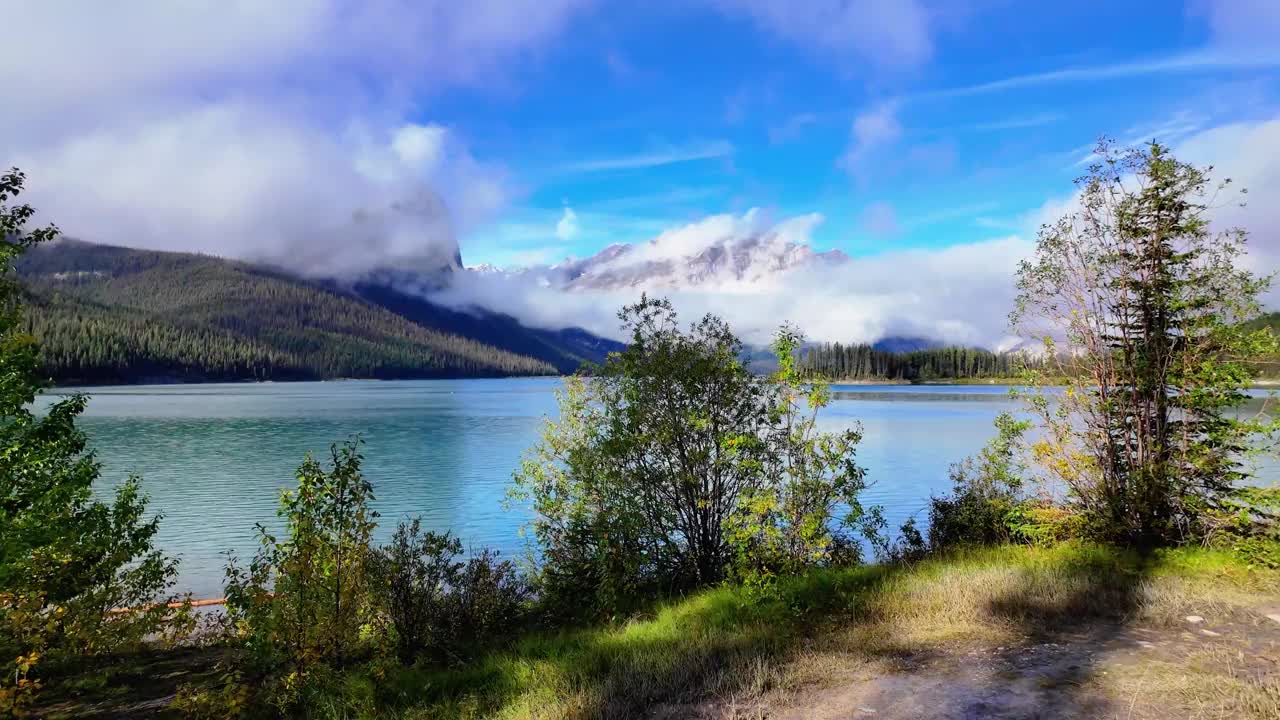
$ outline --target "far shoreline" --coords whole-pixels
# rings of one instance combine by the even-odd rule
[[[183,380],[149,378],[127,381],[86,383],[82,382],[54,383],[45,388],[44,393],[72,390],[99,388],[158,387],[180,386],[298,384],[305,383],[388,382],[407,382],[442,380],[475,380],[566,379],[575,375],[550,374],[546,375],[446,375],[399,377],[392,378],[358,377],[259,380],[255,379],[229,379]],[[996,386],[1022,387],[1027,386],[1023,378],[971,378],[920,380],[907,380],[899,378],[859,378],[855,379],[823,379],[828,385],[855,386]],[[1248,386],[1252,389],[1280,389],[1280,378],[1257,379]],[[1042,385],[1046,387],[1064,387],[1066,382],[1053,382]]]

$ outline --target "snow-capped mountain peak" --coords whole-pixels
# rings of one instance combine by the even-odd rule
[[[616,243],[583,260],[570,259],[541,270],[549,285],[572,290],[606,290],[628,288],[655,290],[705,286],[718,287],[766,283],[780,274],[811,263],[840,263],[848,258],[840,251],[815,252],[808,242],[809,233],[823,218],[815,213],[773,223],[767,222],[762,211],[755,209],[741,215],[717,215],[661,234],[649,241],[635,244]],[[537,270],[530,268],[519,272],[531,273]]]

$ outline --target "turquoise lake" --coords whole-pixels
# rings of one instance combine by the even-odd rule
[[[526,544],[518,531],[528,518],[521,507],[505,508],[504,495],[523,452],[536,441],[545,418],[556,413],[555,393],[559,379],[530,379],[137,386],[81,389],[92,396],[82,424],[103,467],[104,487],[135,473],[142,476],[154,510],[162,513],[159,546],[182,559],[179,589],[201,597],[220,596],[225,554],[232,549],[245,559],[256,549],[255,524],[279,529],[275,513],[279,491],[293,484],[293,473],[307,451],[327,458],[329,445],[358,433],[365,439],[366,476],[374,483],[381,539],[389,537],[398,519],[419,514],[429,528],[453,531],[467,546],[493,546],[507,555],[522,555]],[[991,422],[1000,411],[1017,407],[1004,386],[838,386],[822,423],[829,428],[861,422],[865,435],[858,456],[875,485],[864,495],[868,504],[882,504],[893,527],[922,509],[931,493],[949,489],[948,465],[979,449],[993,433]]]

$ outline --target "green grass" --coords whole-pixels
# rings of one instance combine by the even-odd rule
[[[1098,545],[1071,543],[1049,548],[1013,546],[955,552],[911,566],[869,566],[816,572],[782,581],[772,595],[761,597],[738,587],[719,587],[660,605],[647,614],[624,623],[529,635],[462,666],[374,667],[350,671],[311,709],[313,716],[340,718],[620,718],[651,714],[653,708],[669,707],[669,716],[688,716],[706,701],[749,708],[765,699],[779,702],[798,692],[910,667],[920,659],[979,647],[1016,646],[1047,636],[1101,624],[1138,623],[1145,627],[1174,627],[1188,614],[1215,616],[1274,602],[1280,594],[1280,572],[1254,569],[1230,553],[1192,548],[1145,554]],[[1205,698],[1221,698],[1233,708],[1271,707],[1273,688],[1259,690],[1229,674],[1197,674]],[[1181,677],[1173,666],[1160,677],[1173,686]],[[75,702],[60,706],[69,716],[79,716]],[[1150,689],[1159,678],[1144,678],[1142,687]],[[125,715],[113,709],[101,718]]]
[[[1169,624],[1189,610],[1242,605],[1280,589],[1280,574],[1251,569],[1228,553],[1194,549],[1163,551],[1150,556],[1093,545],[1070,544],[1052,548],[1006,547],[955,553],[908,568],[863,567],[815,573],[781,583],[774,598],[749,597],[741,588],[717,588],[663,606],[648,616],[621,625],[530,637],[458,670],[403,670],[389,682],[381,700],[370,696],[345,708],[352,715],[366,714],[388,700],[397,707],[372,714],[411,718],[552,718],[629,717],[655,705],[688,703],[707,698],[742,700],[843,676],[934,647],[975,642],[995,643],[1097,620]]]

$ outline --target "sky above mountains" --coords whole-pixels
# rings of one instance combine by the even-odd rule
[[[0,115],[0,163],[28,171],[32,201],[69,234],[96,241],[284,261],[324,274],[439,260],[460,246],[466,264],[530,265],[589,255],[614,242],[640,242],[721,216],[803,220],[805,243],[850,254],[855,270],[824,280],[826,296],[805,285],[803,302],[759,301],[780,320],[826,308],[847,308],[855,319],[818,333],[852,340],[903,329],[905,312],[934,313],[909,328],[992,344],[1003,318],[978,320],[1008,302],[1007,275],[1041,223],[1066,207],[1098,134],[1129,143],[1158,139],[1250,187],[1251,206],[1222,214],[1253,231],[1257,265],[1272,268],[1280,242],[1280,2],[1257,0],[1041,3],[1006,0],[715,0],[630,3],[583,0],[300,0],[152,3],[0,0],[9,39],[0,46],[0,82],[10,109]],[[699,309],[743,306],[741,287],[732,295],[689,300]],[[954,307],[986,292],[996,298],[962,317]],[[577,312],[546,296],[539,317]]]

